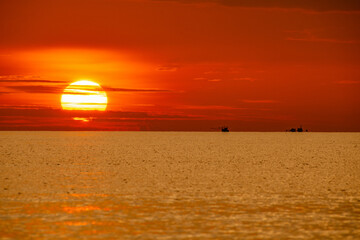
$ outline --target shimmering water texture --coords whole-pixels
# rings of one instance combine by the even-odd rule
[[[360,133],[198,133],[148,132],[0,132],[0,239],[242,239],[360,239]]]

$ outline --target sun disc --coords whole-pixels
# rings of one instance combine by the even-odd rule
[[[107,97],[106,93],[98,83],[92,81],[84,80],[74,82],[65,88],[61,98],[61,105],[64,110],[92,110],[105,111],[107,106]]]

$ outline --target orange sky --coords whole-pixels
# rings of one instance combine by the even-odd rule
[[[356,0],[328,1],[292,0],[125,0],[28,0],[0,1],[0,130],[168,130],[211,131],[222,125],[229,125],[232,131],[280,131],[301,125],[312,131],[360,131],[360,2]],[[69,84],[82,78],[97,82],[107,91],[108,105],[106,112],[80,111],[62,111],[60,100],[62,91]],[[89,123],[75,119],[89,118]]]

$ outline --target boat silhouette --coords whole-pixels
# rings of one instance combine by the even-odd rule
[[[285,131],[294,132],[304,132],[304,128],[303,130],[302,126],[298,127],[300,128],[292,128],[288,130]],[[305,131],[308,132],[307,128]]]
[[[229,128],[226,126],[222,126],[221,128],[221,132],[229,132]]]

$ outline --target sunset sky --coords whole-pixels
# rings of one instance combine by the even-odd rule
[[[354,0],[163,0],[0,0],[0,130],[128,130],[213,131],[222,125],[228,125],[232,131],[280,131],[301,125],[311,131],[360,131],[360,1]],[[61,97],[64,90],[69,84],[81,80],[87,80],[99,83],[108,96],[107,111],[62,110]]]

